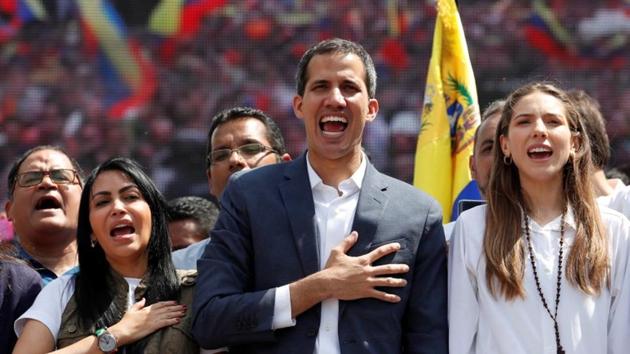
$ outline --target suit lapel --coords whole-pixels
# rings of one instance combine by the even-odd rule
[[[352,229],[358,232],[359,237],[356,245],[350,250],[349,255],[356,256],[363,254],[370,245],[375,235],[381,216],[388,201],[388,197],[386,193],[387,187],[380,174],[372,165],[368,163],[364,180],[362,186],[354,219]]]
[[[358,239],[356,244],[351,249],[348,254],[355,257],[364,254],[371,245],[376,233],[381,217],[389,198],[386,193],[387,189],[387,183],[382,179],[382,175],[368,162],[366,172],[362,186],[352,227],[353,230],[358,232]],[[340,301],[339,317],[341,317],[346,307],[347,301]]]
[[[316,227],[314,204],[307,171],[306,164],[305,154],[303,154],[287,167],[285,173],[285,180],[280,186],[280,192],[288,215],[295,244],[301,263],[303,274],[308,275],[319,271],[318,250],[315,231]]]

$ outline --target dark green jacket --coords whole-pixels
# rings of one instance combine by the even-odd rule
[[[188,306],[188,310],[181,322],[175,325],[163,328],[149,335],[149,340],[145,348],[144,354],[179,353],[185,354],[199,353],[199,348],[191,334],[192,319],[191,306],[194,286],[196,282],[197,272],[192,270],[182,271],[177,271],[181,286],[179,304],[184,304]],[[63,348],[95,333],[96,329],[94,323],[89,327],[83,326],[79,320],[77,305],[74,294],[64,310],[60,329],[57,341],[57,348]],[[115,279],[118,290],[114,300],[119,308],[127,308],[128,283],[120,276],[115,274]],[[136,301],[142,299],[146,290],[146,285],[143,279],[134,292]]]

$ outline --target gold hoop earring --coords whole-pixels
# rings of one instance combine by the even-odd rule
[[[503,160],[504,164],[508,166],[512,164],[512,160],[511,156],[504,155]]]

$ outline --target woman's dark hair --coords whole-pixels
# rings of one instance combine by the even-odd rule
[[[93,170],[87,179],[81,197],[77,230],[78,251],[80,270],[77,276],[75,295],[80,318],[87,327],[93,324],[106,327],[117,323],[125,313],[126,309],[117,308],[113,300],[116,294],[113,272],[105,256],[103,249],[97,244],[91,248],[92,228],[90,222],[90,201],[94,182],[99,175],[106,171],[121,171],[136,184],[151,211],[152,216],[151,235],[146,249],[148,262],[146,273],[142,279],[147,288],[144,296],[147,305],[161,301],[177,299],[179,294],[179,284],[170,254],[171,249],[167,223],[166,203],[163,196],[138,163],[128,158],[117,157],[104,162]],[[144,339],[125,347],[128,353],[142,352],[145,344]]]
[[[605,228],[602,223],[591,185],[591,174],[592,168],[590,143],[579,115],[566,92],[550,83],[544,82],[535,82],[523,86],[512,92],[506,100],[496,132],[495,141],[500,142],[502,137],[509,137],[510,124],[514,117],[514,108],[524,97],[537,92],[556,98],[564,107],[564,114],[574,142],[574,151],[570,154],[562,172],[563,178],[562,193],[565,205],[571,205],[576,225],[575,236],[567,257],[564,276],[570,284],[578,288],[585,294],[596,295],[607,285],[609,274],[609,244]],[[491,294],[496,297],[501,295],[508,300],[526,297],[523,280],[526,266],[526,245],[522,234],[521,221],[537,206],[528,204],[523,195],[517,163],[508,162],[507,157],[501,148],[495,148],[494,153],[493,168],[491,173],[487,197],[486,227],[484,237],[484,251],[486,263],[486,280]]]

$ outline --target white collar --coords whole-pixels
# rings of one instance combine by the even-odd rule
[[[367,169],[367,156],[362,152],[361,163],[357,170],[347,179],[341,182],[340,185],[345,183],[347,181],[351,181],[355,184],[358,189],[361,189],[363,180]],[[324,184],[321,178],[313,168],[308,158],[308,150],[305,159],[306,157],[307,166],[307,170],[310,183],[311,189],[315,188],[318,184]],[[334,186],[334,188],[338,188],[340,186]]]
[[[538,229],[549,229],[557,231],[561,230],[560,229],[560,221],[563,215],[559,215],[545,225],[540,225],[530,217],[529,219],[530,223],[530,227],[534,227]],[[564,220],[565,225],[575,230],[577,229],[576,222],[574,216],[574,212],[571,206],[567,204],[567,210],[565,215]],[[525,226],[525,220],[526,219],[522,218],[521,226],[524,230]],[[525,216],[525,213],[521,214]]]

